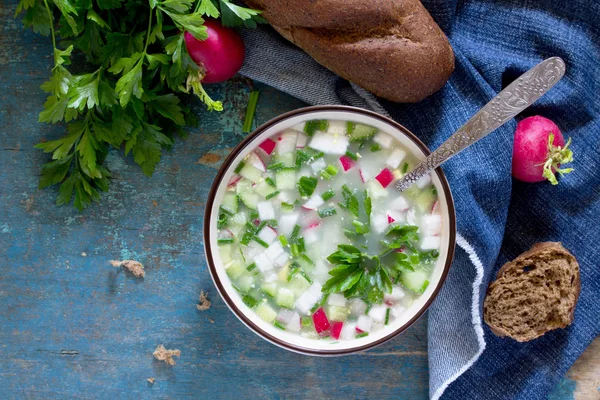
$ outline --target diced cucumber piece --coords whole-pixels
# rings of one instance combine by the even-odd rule
[[[226,271],[229,277],[234,280],[241,276],[245,271],[245,269],[244,265],[240,262],[236,261],[232,261],[227,268]]]
[[[225,245],[219,246],[219,251],[223,265],[226,265],[233,259],[231,258],[232,254],[232,244],[227,244],[229,245]]]
[[[235,214],[231,216],[229,221],[232,225],[239,226],[244,226],[247,222],[247,213],[245,212],[236,212]]]
[[[278,276],[278,280],[282,282],[287,282],[290,272],[290,263],[286,263],[283,268],[279,271]]]
[[[412,291],[416,293],[421,294],[426,290],[429,284],[427,271],[423,270],[416,270],[414,271],[402,271],[399,281],[403,286]]]
[[[433,191],[426,187],[415,199],[415,204],[422,213],[429,213],[431,210],[436,199],[435,195],[434,195]],[[415,186],[417,185],[412,185]]]
[[[243,167],[240,171],[239,173],[242,177],[247,179],[255,183],[261,182],[262,178],[263,172],[258,169],[255,167],[247,163]]]
[[[266,294],[272,297],[275,297],[277,293],[277,283],[275,282],[263,282],[261,286],[261,290]]]
[[[347,128],[349,137],[350,137],[350,141],[362,141],[367,139],[371,137],[377,133],[378,129],[367,125],[352,122],[348,122]]]
[[[389,192],[384,188],[381,185],[378,181],[374,180],[369,180],[366,184],[367,190],[369,195],[372,199],[376,199],[389,196]]]
[[[240,199],[248,208],[252,209],[256,209],[259,201],[261,200],[259,195],[255,192],[250,181],[248,180],[241,180],[238,184],[236,188],[236,192]]]
[[[276,162],[281,162],[286,167],[295,167],[295,155],[294,151],[289,153],[277,154],[273,156],[273,161]]]
[[[419,195],[421,192],[421,191],[416,184],[413,184],[403,192],[403,195],[412,199],[416,199]]]
[[[265,198],[269,196],[271,194],[277,191],[277,189],[273,187],[266,181],[262,181],[262,182],[256,185],[256,187],[255,191],[260,195]]]
[[[296,185],[296,173],[295,169],[286,169],[288,168],[279,170],[275,174],[275,178],[278,191],[287,190],[294,190]]]
[[[295,296],[293,291],[289,289],[284,288],[280,288],[277,294],[277,296],[276,301],[279,306],[287,308],[292,309],[294,308]]]
[[[326,306],[328,309],[326,314],[328,317],[330,321],[344,321],[347,319],[351,312],[349,308],[331,305]]]
[[[234,214],[237,213],[238,209],[238,198],[236,194],[232,193],[226,193],[224,196],[221,206],[227,212],[230,214]]]
[[[271,322],[274,321],[277,315],[277,312],[270,307],[266,302],[263,302],[257,306],[255,310],[256,314],[261,318],[267,322]]]
[[[298,296],[305,292],[311,285],[309,281],[301,274],[297,273],[291,279],[289,283],[289,287],[294,293],[294,294]]]
[[[248,292],[252,289],[251,285],[254,283],[254,279],[252,275],[250,273],[246,272],[238,277],[236,281],[236,284],[239,289],[244,292]]]

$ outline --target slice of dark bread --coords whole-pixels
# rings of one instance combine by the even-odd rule
[[[508,336],[520,342],[528,341],[541,336],[551,330],[568,326],[573,320],[575,307],[580,293],[580,274],[578,262],[573,255],[558,242],[544,242],[535,244],[530,250],[502,266],[498,272],[496,280],[490,284],[484,303],[484,319],[494,333],[499,336]]]

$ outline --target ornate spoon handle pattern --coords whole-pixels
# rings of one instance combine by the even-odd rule
[[[395,184],[396,189],[402,192],[423,176],[429,173],[453,156],[487,135],[511,119],[533,103],[557,83],[565,73],[565,63],[560,57],[553,57],[543,61],[522,75],[503,90],[471,118],[438,148]]]

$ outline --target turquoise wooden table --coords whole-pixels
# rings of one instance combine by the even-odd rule
[[[224,100],[225,110],[221,113],[208,113],[196,104],[201,126],[184,142],[179,142],[162,159],[153,178],[145,178],[136,164],[117,150],[111,151],[106,163],[114,175],[110,191],[99,203],[78,214],[72,207],[55,207],[56,189],[37,190],[40,166],[48,157],[32,147],[43,138],[50,140],[63,134],[64,127],[39,124],[36,119],[46,97],[39,87],[48,76],[51,65],[51,46],[48,39],[23,30],[20,21],[13,19],[16,1],[0,5],[0,190],[3,206],[0,212],[0,359],[0,397],[5,398],[243,398],[427,398],[426,319],[422,319],[400,337],[372,351],[351,357],[323,359],[298,355],[280,349],[260,339],[235,318],[216,293],[206,267],[202,242],[202,219],[207,192],[222,158],[239,140],[248,94],[247,84],[236,81],[211,88],[213,96]],[[256,120],[258,124],[304,103],[262,85]],[[142,281],[109,265],[112,259],[135,259],[146,265],[146,277]],[[152,352],[160,344],[182,350],[175,367],[153,359]],[[213,306],[205,312],[195,308],[201,290],[207,291]],[[146,381],[153,376],[156,380],[153,385]]]

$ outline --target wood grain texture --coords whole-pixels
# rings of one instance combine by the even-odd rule
[[[577,382],[577,387],[574,393],[575,400],[600,400],[600,337],[595,339],[574,364],[567,374],[567,377]]]
[[[43,138],[50,140],[63,134],[64,127],[39,124],[36,119],[46,97],[38,87],[48,77],[51,66],[51,47],[48,39],[23,30],[20,21],[13,20],[16,1],[0,4],[0,190],[3,206],[0,211],[0,340],[0,385],[3,398],[225,398],[427,398],[426,319],[421,320],[402,336],[374,350],[353,357],[322,359],[293,354],[267,343],[243,326],[218,297],[206,267],[202,245],[202,218],[206,195],[220,161],[239,140],[248,93],[244,83],[235,82],[210,88],[213,96],[224,100],[225,110],[221,113],[207,113],[195,102],[202,128],[191,132],[187,142],[178,142],[170,153],[165,154],[153,178],[145,178],[130,158],[123,159],[119,151],[113,150],[106,161],[114,176],[110,191],[100,203],[79,214],[71,207],[55,207],[56,188],[37,190],[39,168],[49,158],[31,146]],[[255,120],[261,123],[281,113],[304,105],[299,101],[261,85],[262,93]],[[109,265],[109,260],[130,258],[144,262],[147,277],[140,281]],[[174,367],[154,360],[151,353],[159,343],[182,351]],[[195,307],[201,290],[208,291],[213,306],[203,313]],[[146,381],[151,377],[157,379],[153,385]]]

